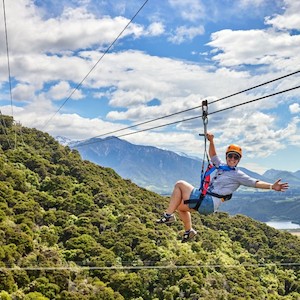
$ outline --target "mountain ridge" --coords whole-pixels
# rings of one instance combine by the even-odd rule
[[[178,180],[185,180],[197,187],[200,185],[200,180],[202,164],[202,160],[180,155],[174,152],[157,148],[158,147],[136,145],[117,138],[110,137],[103,139],[94,139],[81,143],[73,143],[71,147],[78,150],[83,158],[102,166],[111,168],[118,173],[121,177],[129,179],[138,185],[147,189],[163,195],[170,195],[174,185]],[[266,182],[274,182],[280,178],[290,183],[290,189],[284,193],[279,193],[249,188],[242,186],[234,193],[231,201],[226,202],[220,207],[220,211],[226,212],[232,215],[239,214],[243,214],[260,221],[265,222],[275,220],[289,221],[300,224],[300,217],[298,213],[299,209],[297,197],[300,191],[300,179],[290,172],[277,170],[271,170],[261,175],[242,167],[238,167],[243,171],[250,176]]]
[[[84,158],[100,165],[113,168],[119,174],[124,178],[128,178],[140,186],[144,187],[161,194],[168,194],[171,192],[175,182],[180,179],[188,181],[195,186],[199,186],[201,173],[202,159],[151,146],[137,145],[115,137],[109,137],[105,138],[95,138],[81,142],[79,141],[70,143],[70,147],[78,150]],[[263,181],[269,181],[273,182],[282,177],[292,185],[300,185],[300,171],[292,172],[272,169],[260,174],[243,167],[238,167],[243,171],[250,176]]]
[[[198,178],[200,181],[201,160],[196,160],[185,156],[181,156],[174,152],[167,150],[163,150],[152,146],[136,145],[120,139],[110,137],[103,139],[93,139],[80,143],[72,144],[71,147],[79,151],[83,158],[103,166],[113,168],[121,177],[129,179],[141,186],[162,194],[171,192],[172,187],[177,180],[182,179],[193,182],[196,186]]]

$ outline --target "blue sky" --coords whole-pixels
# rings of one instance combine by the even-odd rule
[[[0,112],[10,115],[27,127],[33,127],[47,132],[53,136],[63,136],[71,139],[84,140],[138,123],[158,118],[201,105],[203,99],[212,101],[293,72],[300,70],[300,14],[300,2],[291,0],[278,1],[246,0],[223,1],[179,0],[149,0],[114,45],[101,60],[102,55],[146,1],[45,0],[6,0],[5,4],[12,88],[12,104],[10,100],[4,25],[4,17],[0,22]],[[300,88],[296,90],[211,115],[208,119],[208,130],[214,133],[218,152],[222,158],[226,146],[231,143],[240,144],[245,152],[240,165],[261,173],[270,168],[294,171],[300,170],[299,152],[300,148]],[[122,137],[132,143],[154,146],[194,156],[202,157],[204,142],[197,134],[203,131],[202,119],[190,121]],[[287,78],[237,96],[209,105],[209,113],[269,94],[298,86],[300,75],[296,74]],[[202,108],[117,133],[119,135],[192,117],[201,114]],[[3,17],[3,2],[0,7]],[[82,81],[78,89],[73,89]]]

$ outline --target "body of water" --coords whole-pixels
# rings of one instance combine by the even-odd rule
[[[299,229],[300,231],[300,225],[298,224],[293,223],[290,221],[269,221],[271,222],[266,222],[267,225],[272,227],[276,229]]]

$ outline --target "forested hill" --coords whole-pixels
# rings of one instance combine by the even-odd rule
[[[155,221],[166,207],[168,199],[141,188],[117,175],[114,171],[81,159],[78,151],[62,146],[46,133],[14,125],[11,118],[2,116],[0,134],[0,299],[62,299],[66,300],[87,299],[119,300],[126,299],[226,299],[298,299],[300,295],[300,239],[285,232],[281,232],[241,215],[230,217],[223,212],[205,218],[193,213],[194,227],[199,233],[193,242],[182,244],[180,240],[181,222],[177,222],[174,226],[156,225]]]

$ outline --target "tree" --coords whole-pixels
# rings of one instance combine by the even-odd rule
[[[42,294],[38,292],[31,292],[27,294],[26,293],[24,300],[50,300],[50,299],[46,297]]]

